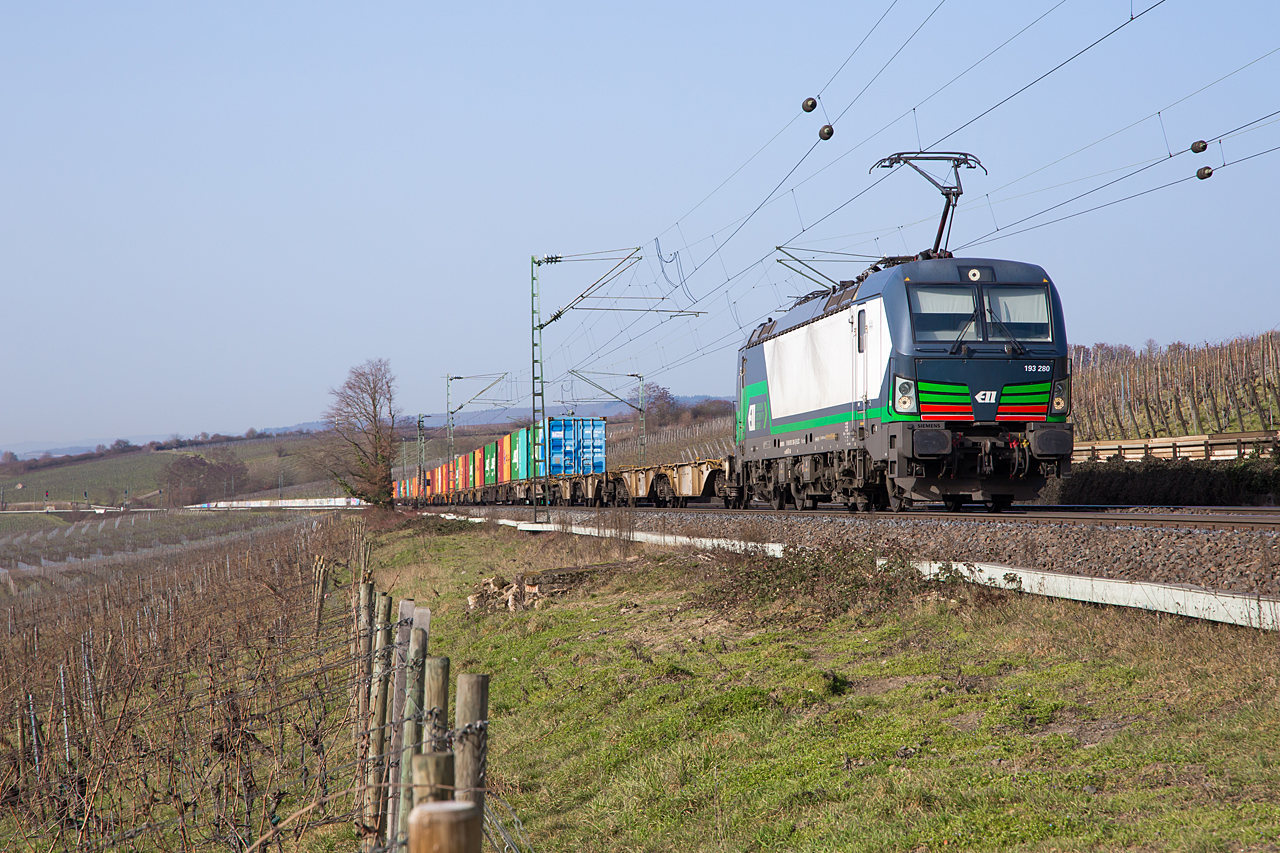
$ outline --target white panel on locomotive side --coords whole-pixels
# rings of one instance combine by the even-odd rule
[[[838,406],[846,410],[852,401],[849,395],[853,366],[848,357],[850,308],[806,324],[766,341],[763,345],[770,399],[771,415],[776,418],[785,418]]]

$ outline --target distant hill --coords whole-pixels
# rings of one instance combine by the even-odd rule
[[[311,421],[284,427],[277,427],[265,428],[258,432],[272,435],[284,433],[303,432],[307,431],[314,432],[318,432],[325,429],[325,425],[323,421]]]
[[[58,445],[45,441],[32,441],[16,443],[0,446],[0,451],[12,451],[22,460],[37,459],[46,453],[56,456],[77,455],[93,452],[98,445],[109,446],[120,437],[135,445],[144,446],[153,441],[166,442],[173,436],[171,434],[158,434],[133,435],[91,439],[82,439],[66,445]],[[257,431],[261,434],[274,435],[284,433],[304,431],[319,431],[325,429],[322,421],[311,421],[290,426],[265,428]],[[244,431],[229,434],[243,435]]]

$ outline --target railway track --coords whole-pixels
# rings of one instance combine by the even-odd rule
[[[1189,507],[1045,507],[1027,508],[1013,507],[997,514],[978,509],[958,513],[921,509],[863,514],[851,513],[842,506],[820,505],[817,509],[777,511],[767,506],[728,510],[713,503],[691,503],[682,508],[645,506],[635,507],[633,512],[644,513],[763,517],[782,520],[830,517],[841,518],[880,518],[884,520],[992,523],[1016,523],[1032,525],[1063,525],[1085,527],[1173,528],[1207,530],[1280,531],[1280,507],[1227,507],[1219,508]],[[590,507],[555,507],[560,511],[590,512]],[[494,507],[508,511],[527,512],[527,507]]]

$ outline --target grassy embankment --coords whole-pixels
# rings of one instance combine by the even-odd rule
[[[492,525],[465,528],[429,519],[381,535],[376,553],[378,587],[433,606],[432,653],[451,656],[453,672],[492,673],[490,784],[514,806],[540,851],[653,850],[1264,849],[1280,840],[1280,758],[1273,749],[1280,726],[1280,646],[1274,636],[1166,617],[981,591],[956,583],[928,588],[905,572],[875,573],[871,554],[813,555],[782,562],[632,548],[631,557],[597,541],[550,533],[535,537]],[[465,599],[483,577],[526,570],[611,563],[545,609],[467,613]]]
[[[276,498],[279,493],[285,498],[334,497],[337,493],[331,481],[321,475],[307,458],[306,452],[313,439],[292,437],[266,441],[258,441],[242,446],[233,444],[228,447],[248,468],[251,480],[263,489],[255,491],[237,487],[234,498]],[[283,473],[283,493],[279,485]]]
[[[29,513],[17,514],[7,513],[0,516],[0,537],[8,536],[12,534],[19,535],[54,528],[64,528],[70,524],[59,515],[40,513]]]

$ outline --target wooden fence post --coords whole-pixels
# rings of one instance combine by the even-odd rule
[[[480,853],[483,836],[483,812],[471,803],[451,801],[429,802],[416,807],[410,815],[408,853]]]
[[[21,795],[21,785],[25,781],[26,769],[26,757],[29,749],[25,723],[25,716],[20,699],[14,699],[15,723],[18,737],[17,774],[19,786],[19,791]]]
[[[415,805],[431,801],[453,800],[455,781],[455,755],[451,752],[437,752],[415,755],[412,762],[413,776],[413,796]]]
[[[329,567],[323,556],[317,556],[313,567],[314,577],[314,593],[315,619],[314,632],[318,643],[322,624],[324,607],[329,579]]]
[[[373,638],[374,587],[372,583],[362,583],[358,585],[357,621],[357,649],[356,654],[357,676],[355,684],[357,695],[356,722],[355,726],[360,760],[362,769],[368,754],[369,680],[371,673]]]
[[[427,638],[426,631],[415,626],[412,632],[406,664],[406,683],[403,710],[403,718],[399,772],[399,797],[396,826],[397,841],[404,841],[407,837],[409,813],[414,805],[412,781],[412,758],[422,751],[422,724],[419,716],[422,710],[424,661]]]
[[[430,633],[431,613],[430,608],[422,605],[416,605],[414,609],[413,618],[413,627],[425,631],[427,635],[427,642],[424,644],[423,651],[425,657],[429,646]]]
[[[458,678],[455,745],[457,787],[455,799],[473,801],[483,814],[487,758],[487,734],[489,674],[460,674]],[[466,726],[478,724],[472,731],[464,731]]]
[[[398,618],[394,632],[394,646],[392,654],[393,681],[388,720],[390,727],[386,777],[388,785],[383,795],[385,799],[384,813],[386,817],[386,841],[394,841],[399,827],[399,814],[400,794],[398,788],[401,776],[402,733],[405,703],[405,691],[407,675],[407,662],[414,611],[414,600],[402,599],[398,606]]]
[[[388,695],[391,672],[390,662],[391,626],[390,620],[392,599],[386,594],[379,594],[377,606],[377,638],[372,679],[370,687],[370,705],[372,709],[372,719],[369,724],[370,732],[370,749],[365,781],[367,796],[365,814],[365,826],[376,832],[367,838],[371,847],[376,845],[376,840],[381,834],[384,798],[380,786],[384,778],[385,762],[385,729]]]
[[[450,660],[446,657],[427,657],[424,663],[424,693],[423,708],[429,722],[423,731],[424,751],[443,751],[442,739],[445,733],[450,730],[448,711],[449,679]]]

